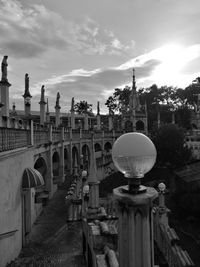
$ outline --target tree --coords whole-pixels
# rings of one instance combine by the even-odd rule
[[[91,116],[93,116],[94,115],[92,111],[92,104],[88,104],[87,101],[79,101],[81,102],[77,102],[74,106],[74,109],[76,113],[81,114],[87,114]]]
[[[113,112],[115,111],[119,111],[119,113],[122,113],[122,111],[126,111],[128,109],[130,97],[131,92],[131,88],[128,86],[127,86],[123,89],[115,88],[113,95],[108,98],[105,104],[108,108],[109,110]]]
[[[184,139],[184,134],[182,129],[177,127],[178,126],[171,124],[167,124],[169,125],[164,125],[154,132],[152,138],[157,150],[157,161],[159,165],[163,165],[172,167],[170,168],[175,168],[187,164],[191,159],[191,151],[186,147]]]

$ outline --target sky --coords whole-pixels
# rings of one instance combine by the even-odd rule
[[[76,102],[84,100],[93,105],[93,111],[96,112],[97,101],[100,101],[100,107],[101,113],[108,113],[105,103],[107,98],[113,94],[115,88],[132,84],[132,67],[135,71],[137,88],[148,87],[155,83],[159,86],[166,85],[184,88],[190,84],[196,77],[200,76],[200,0],[194,0],[100,0],[0,0],[0,60],[4,55],[8,55],[8,79],[11,84],[10,91],[10,108],[15,103],[17,109],[23,109],[24,77],[27,72],[30,78],[30,91],[32,95],[31,110],[39,110],[41,86],[45,85],[45,95],[48,99],[50,111],[54,111],[57,91],[60,93],[61,112],[69,112],[72,96]]]

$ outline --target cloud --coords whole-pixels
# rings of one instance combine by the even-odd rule
[[[35,89],[35,97],[39,97],[37,92],[39,87],[43,84],[45,84],[46,91],[46,95],[49,99],[49,103],[55,103],[56,95],[59,90],[61,97],[61,103],[62,111],[69,111],[70,107],[71,99],[73,96],[77,102],[81,100],[85,100],[89,103],[93,104],[93,108],[96,107],[97,101],[100,101],[102,106],[106,101],[108,95],[112,95],[114,89],[121,86],[132,83],[132,67],[134,66],[130,66],[126,69],[120,69],[117,67],[113,68],[95,69],[92,70],[76,69],[72,71],[67,74],[53,77],[33,86],[32,89],[36,88]],[[142,79],[150,76],[153,70],[160,62],[156,60],[149,60],[139,67],[135,68],[138,82]],[[103,112],[106,112],[106,108],[105,105],[102,109]]]
[[[0,12],[0,50],[14,57],[32,58],[46,52],[50,49],[63,50],[68,50],[75,53],[83,53],[89,55],[96,55],[124,53],[133,48],[134,44],[134,40],[125,45],[120,42],[113,32],[106,29],[101,29],[97,22],[87,17],[78,22],[66,20],[60,15],[48,9],[44,5],[28,4],[22,5],[19,1],[13,0],[14,1],[0,0],[1,7]]]
[[[46,9],[44,6],[40,5],[22,6],[19,2],[14,0],[12,1],[0,0],[1,5],[0,14],[0,22],[1,28],[0,32],[1,50],[6,51],[6,53],[15,57],[33,57],[38,55],[44,52],[49,48],[54,48],[58,49],[66,47],[68,43],[60,30],[60,26],[64,26],[64,21],[59,15],[52,11]]]

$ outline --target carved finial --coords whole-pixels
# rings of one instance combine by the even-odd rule
[[[8,65],[7,61],[8,57],[6,54],[3,58],[1,65],[2,76],[1,81],[4,82],[8,82],[7,75],[7,69]]]

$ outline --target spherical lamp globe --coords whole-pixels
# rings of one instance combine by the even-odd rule
[[[112,153],[112,158],[115,165],[118,170],[123,173],[125,177],[130,179],[134,178],[138,180],[144,176],[147,172],[151,170],[155,163],[157,154],[156,149],[152,141],[145,135],[141,133],[134,132],[132,133],[127,133],[119,137],[115,142],[113,146]]]

